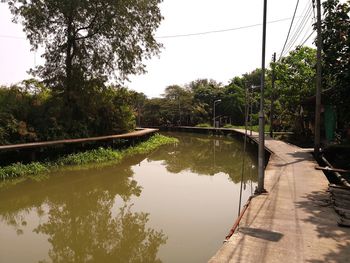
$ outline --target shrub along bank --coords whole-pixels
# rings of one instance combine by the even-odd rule
[[[54,170],[66,166],[82,166],[90,164],[97,164],[111,162],[115,164],[121,161],[123,158],[132,156],[138,154],[146,154],[154,150],[158,147],[162,145],[178,142],[176,138],[169,137],[158,134],[156,134],[148,140],[133,147],[130,147],[123,150],[114,150],[110,148],[100,148],[78,153],[70,154],[63,156],[52,162],[34,162],[27,164],[17,163],[3,167],[0,167],[0,179],[4,180],[7,179],[16,178],[24,176],[33,176]]]

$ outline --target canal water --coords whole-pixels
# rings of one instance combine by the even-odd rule
[[[117,165],[81,170],[65,170],[53,173],[45,180],[38,182],[29,180],[16,185],[0,189],[0,262],[183,262],[206,262],[219,248],[237,217],[243,156],[243,145],[241,141],[226,137],[218,137],[187,133],[165,133],[179,139],[178,143],[163,146],[148,155],[140,155],[129,158]],[[249,150],[245,160],[243,187],[243,205],[255,188],[257,179],[256,158]]]

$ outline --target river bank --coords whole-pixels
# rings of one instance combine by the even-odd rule
[[[105,148],[101,147],[97,149],[72,154],[64,155],[53,161],[33,162],[26,164],[19,162],[6,166],[0,168],[0,179],[4,180],[13,178],[17,178],[25,176],[35,176],[55,170],[65,166],[74,166],[77,168],[84,168],[84,165],[98,164],[115,163],[113,164],[120,162],[123,158],[137,154],[144,154],[152,151],[162,145],[177,142],[177,139],[157,134],[146,141],[122,150],[117,150],[110,148]]]

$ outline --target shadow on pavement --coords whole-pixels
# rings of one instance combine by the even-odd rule
[[[241,233],[257,238],[267,240],[267,241],[278,242],[283,236],[284,235],[278,232],[271,231],[267,231],[269,230],[255,228],[241,227],[240,230]]]
[[[313,259],[306,261],[314,263],[327,262],[349,262],[350,256],[350,242],[348,241],[350,234],[350,228],[340,227],[337,224],[337,216],[330,201],[329,193],[322,191],[314,191],[303,197],[306,198],[306,201],[302,201],[295,203],[298,207],[306,211],[309,215],[304,221],[312,224],[316,226],[316,230],[320,239],[323,238],[334,240],[334,242],[340,243],[326,255],[322,261]]]

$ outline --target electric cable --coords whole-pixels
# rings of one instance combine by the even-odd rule
[[[298,9],[299,1],[300,0],[297,0],[296,6],[294,12],[290,26],[288,32],[284,45],[282,49],[280,58],[278,59],[280,59],[283,53],[288,40],[291,29],[292,28],[296,13],[297,9]]]
[[[308,34],[308,29],[305,30],[305,28],[308,24],[312,15],[312,6],[309,1],[307,4],[304,9],[301,19],[298,20],[298,24],[293,31],[294,32],[284,51],[281,55],[280,53],[280,58],[289,53],[292,48],[293,48],[295,43],[299,40],[304,31],[305,33],[302,39]]]
[[[261,26],[263,24],[261,23],[257,23],[259,24],[255,24],[237,27],[224,29],[208,31],[199,32],[184,34],[169,35],[161,36],[155,36],[155,38],[160,39],[174,38],[185,37],[189,37],[194,36],[211,34],[220,33],[245,29]],[[0,38],[8,38],[25,40],[27,38],[23,37],[20,37],[8,35],[0,35]],[[284,18],[267,22],[269,24],[271,24],[286,21],[287,21],[293,18],[289,17],[290,18]]]
[[[286,54],[287,53],[286,50],[288,50],[290,48],[292,41],[294,41],[295,38],[297,34],[299,29],[300,29],[300,25],[302,25],[305,21],[305,19],[308,15],[311,10],[310,9],[310,4],[311,3],[307,2],[301,14],[301,15],[298,20],[295,24],[294,28],[292,30],[291,37],[289,41],[286,46],[285,51],[283,54],[282,55],[282,56]]]
[[[162,39],[171,38],[188,37],[202,35],[212,34],[217,33],[221,33],[230,31],[234,31],[244,29],[261,26],[263,24],[261,23],[257,24],[255,24],[244,26],[237,27],[224,29],[200,32],[184,34],[169,35],[161,36],[157,36],[154,38]],[[281,22],[286,21],[291,19],[293,18],[282,18],[284,19],[280,19],[267,22],[269,24]]]
[[[293,47],[296,42],[297,41],[304,30],[307,24],[310,20],[311,16],[311,7],[310,9],[309,7],[308,12],[302,21],[299,25],[293,37],[290,41],[288,47],[287,47],[285,52],[284,55],[289,53],[289,52]]]
[[[300,46],[303,46],[308,39],[317,31],[315,30],[313,30],[309,36],[304,40]]]

